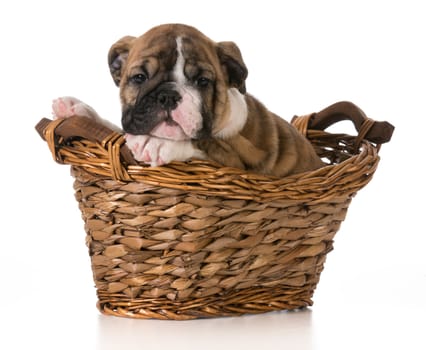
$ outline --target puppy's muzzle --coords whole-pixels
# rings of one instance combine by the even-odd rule
[[[170,84],[165,83],[150,93],[137,100],[135,106],[130,106],[123,112],[122,121],[122,125],[125,132],[133,134],[148,134],[160,123],[164,121],[174,124],[174,122],[170,116],[170,112],[177,108],[179,103],[182,99],[182,96]]]

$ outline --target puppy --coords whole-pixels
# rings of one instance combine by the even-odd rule
[[[213,160],[225,166],[236,167],[249,171],[277,176],[284,176],[320,168],[323,164],[306,138],[287,122],[269,111],[257,99],[246,93],[245,81],[248,73],[239,49],[233,42],[214,42],[193,27],[180,24],[168,24],[155,27],[138,38],[129,36],[122,38],[111,47],[108,56],[110,71],[115,83],[119,88],[122,107],[122,126],[126,136],[126,141],[136,160],[155,166],[165,164],[174,160],[183,161],[193,158],[201,158]],[[54,101],[53,107],[55,116],[60,118],[72,114],[85,115],[103,122],[93,109],[76,99],[62,98]]]

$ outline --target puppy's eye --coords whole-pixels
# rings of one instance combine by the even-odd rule
[[[210,84],[211,80],[207,78],[203,77],[199,77],[201,78],[198,78],[196,82],[197,86],[204,88],[208,86]]]
[[[140,85],[142,84],[148,79],[146,75],[142,73],[140,73],[131,77],[130,80],[133,84]]]

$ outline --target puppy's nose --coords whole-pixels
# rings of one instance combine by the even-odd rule
[[[171,90],[167,90],[165,91],[161,91],[157,96],[157,101],[163,109],[168,109],[172,110],[176,108],[177,107],[177,103],[181,100],[181,96],[180,95],[177,91]]]

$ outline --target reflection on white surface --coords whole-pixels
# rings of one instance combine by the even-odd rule
[[[283,344],[289,349],[312,349],[312,329],[311,325],[312,310],[306,309],[301,311],[283,312],[274,312],[265,314],[237,317],[231,317],[185,321],[171,321],[126,319],[100,315],[98,320],[97,339],[97,349],[117,349],[121,346],[125,346],[125,349],[164,349],[171,348],[175,350],[184,349],[261,349],[268,348],[272,344],[276,345]]]

